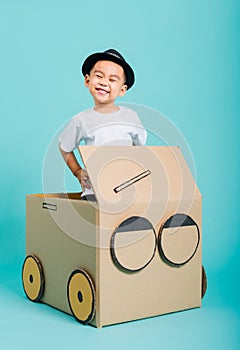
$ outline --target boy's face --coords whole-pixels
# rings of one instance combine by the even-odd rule
[[[110,105],[114,103],[115,99],[119,96],[124,96],[127,89],[127,85],[125,83],[125,76],[123,68],[119,65],[113,62],[109,61],[98,61],[93,67],[90,72],[90,74],[85,76],[85,83],[94,99],[95,105]]]

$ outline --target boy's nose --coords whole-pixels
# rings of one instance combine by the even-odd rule
[[[107,81],[106,83],[105,79],[101,79],[100,84],[100,85],[105,86],[107,86]]]

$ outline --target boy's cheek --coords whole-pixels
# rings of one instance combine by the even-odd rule
[[[98,78],[97,77],[93,77],[89,79],[89,83],[92,84],[96,84],[98,82]]]

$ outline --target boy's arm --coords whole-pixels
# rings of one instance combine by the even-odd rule
[[[81,185],[84,192],[85,188],[91,188],[89,182],[89,178],[87,173],[86,170],[82,169],[77,160],[73,151],[71,152],[65,152],[59,145],[59,149],[62,155],[64,160],[71,171],[76,178],[77,178]]]

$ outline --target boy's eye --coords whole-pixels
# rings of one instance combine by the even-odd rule
[[[96,77],[101,78],[102,78],[102,75],[98,74],[96,74]]]
[[[109,79],[110,82],[116,82],[116,79]]]

